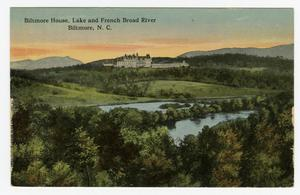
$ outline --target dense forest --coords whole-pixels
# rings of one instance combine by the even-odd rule
[[[86,107],[56,108],[43,104],[15,102],[12,121],[13,133],[13,161],[12,184],[24,186],[293,186],[293,128],[291,120],[291,110],[293,103],[292,95],[284,93],[277,96],[264,99],[256,105],[257,113],[253,114],[247,119],[243,119],[223,123],[211,128],[206,127],[197,136],[188,135],[177,145],[169,135],[168,130],[161,125],[167,120],[175,120],[178,115],[170,110],[164,114],[160,112],[151,113],[134,109],[115,109],[107,113],[97,108]]]
[[[237,54],[224,54],[226,55],[204,56],[189,59],[177,58],[155,58],[160,62],[185,60],[192,66],[181,68],[159,69],[133,69],[102,67],[101,61],[72,67],[32,70],[11,70],[12,122],[12,185],[21,186],[132,186],[227,187],[288,187],[294,185],[294,167],[293,162],[294,130],[292,122],[292,109],[294,105],[293,86],[293,61],[279,58],[260,57]],[[116,108],[106,112],[95,106],[55,106],[36,97],[37,91],[31,91],[30,95],[21,92],[38,84],[62,86],[66,83],[73,83],[87,87],[94,87],[99,93],[123,95],[131,97],[149,97],[149,87],[158,80],[188,81],[222,85],[234,88],[254,88],[262,90],[273,90],[273,93],[253,96],[219,99],[202,99],[191,93],[176,91],[161,90],[156,98],[170,98],[184,102],[184,106],[175,103],[162,105],[167,112],[157,111],[151,112],[130,108]],[[183,119],[201,119],[210,113],[235,112],[248,109],[255,111],[246,119],[229,120],[212,127],[205,126],[197,135],[186,135],[183,140],[176,141],[170,135],[167,127]],[[53,91],[51,95],[56,96],[58,92]]]

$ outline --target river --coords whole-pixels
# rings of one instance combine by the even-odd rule
[[[256,112],[247,110],[246,111],[242,111],[230,113],[217,113],[209,114],[204,118],[194,120],[190,119],[186,119],[178,121],[177,121],[173,127],[168,127],[170,131],[170,135],[176,140],[179,140],[184,138],[184,136],[189,134],[196,135],[203,129],[203,127],[207,125],[207,126],[211,127],[221,122],[232,120],[239,118],[247,118],[250,114]],[[166,109],[162,109],[159,107],[163,104],[171,103],[175,103],[177,102],[168,101],[164,101],[162,102],[156,102],[134,103],[127,104],[111,105],[106,105],[100,106],[98,107],[107,112],[115,108],[135,108],[141,110],[154,112],[155,111],[161,111],[165,113]],[[194,104],[190,104],[191,106]],[[179,103],[182,104],[184,103]]]
[[[230,113],[220,113],[210,114],[208,115],[204,118],[194,120],[188,119],[178,121],[175,123],[175,127],[169,127],[170,133],[170,135],[176,140],[185,138],[184,137],[184,136],[189,134],[196,135],[203,129],[203,127],[207,125],[207,126],[211,127],[216,125],[221,122],[232,120],[239,118],[248,118],[249,115],[255,112],[256,111],[238,111],[240,112]]]

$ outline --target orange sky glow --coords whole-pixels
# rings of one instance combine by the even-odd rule
[[[177,8],[172,9],[138,8],[47,8],[11,8],[11,47],[10,52],[12,61],[28,59],[38,59],[51,56],[68,56],[85,62],[89,62],[101,59],[113,58],[137,52],[142,55],[149,54],[152,56],[175,57],[189,51],[199,50],[204,51],[222,48],[239,47],[252,47],[265,48],[285,44],[289,44],[294,42],[294,32],[293,9],[210,9],[206,8],[198,9]],[[121,23],[115,24],[111,24],[113,30],[109,31],[68,31],[65,24],[28,24],[24,22],[24,16],[34,18],[45,18],[58,17],[70,19],[75,16],[86,17],[93,17],[120,18],[124,17],[131,18],[142,17],[155,18],[157,22],[146,24],[141,23],[135,24]]]
[[[152,56],[162,56],[175,57],[179,55],[188,51],[199,50],[210,50],[222,48],[227,47],[252,47],[265,48],[279,45],[283,44],[287,44],[290,42],[277,42],[255,43],[228,43],[220,42],[211,44],[207,43],[201,44],[175,44],[157,45],[142,45],[108,44],[86,45],[50,45],[48,46],[44,44],[40,47],[36,47],[16,46],[11,47],[11,57],[12,61],[27,59],[39,59],[44,57],[53,56],[69,56],[84,62],[88,62],[103,59],[113,58],[121,56],[127,53],[129,54],[138,52],[143,55],[148,54]]]

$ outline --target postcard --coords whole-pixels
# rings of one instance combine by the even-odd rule
[[[11,152],[11,186],[35,186],[129,187],[294,187],[294,129],[292,121],[292,110],[294,103],[294,8],[151,8],[43,7],[11,7],[10,18]]]

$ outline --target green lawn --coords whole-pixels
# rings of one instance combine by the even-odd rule
[[[39,98],[46,103],[51,104],[55,106],[83,106],[103,104],[123,103],[146,101],[150,101],[154,98],[140,97],[131,97],[119,95],[109,94],[97,92],[96,88],[84,87],[77,84],[71,83],[64,83],[59,86],[52,85],[40,83],[35,83],[31,86],[26,88],[20,89],[18,97],[27,97],[31,95],[37,98]]]
[[[207,97],[220,97],[235,96],[254,95],[258,95],[275,92],[277,91],[272,90],[266,90],[251,88],[238,88],[221,85],[202,83],[197,82],[181,81],[179,81],[157,80],[159,81],[154,81],[150,86],[147,93],[148,95],[158,97],[160,93],[161,90],[171,90],[176,93],[189,93],[198,98]]]
[[[130,97],[128,96],[111,94],[99,92],[95,88],[82,86],[78,84],[70,83],[63,83],[58,86],[54,85],[35,82],[33,85],[18,90],[17,95],[18,97],[25,98],[29,96],[33,96],[40,99],[44,102],[56,106],[89,106],[103,104],[115,104],[119,103],[142,102],[151,101],[166,98],[160,95],[161,90],[171,90],[175,93],[189,93],[193,95],[193,97],[199,98],[240,96],[251,95],[259,95],[277,92],[273,90],[267,90],[248,88],[237,88],[221,85],[203,83],[184,81],[158,80],[152,82],[146,94],[149,97]]]

